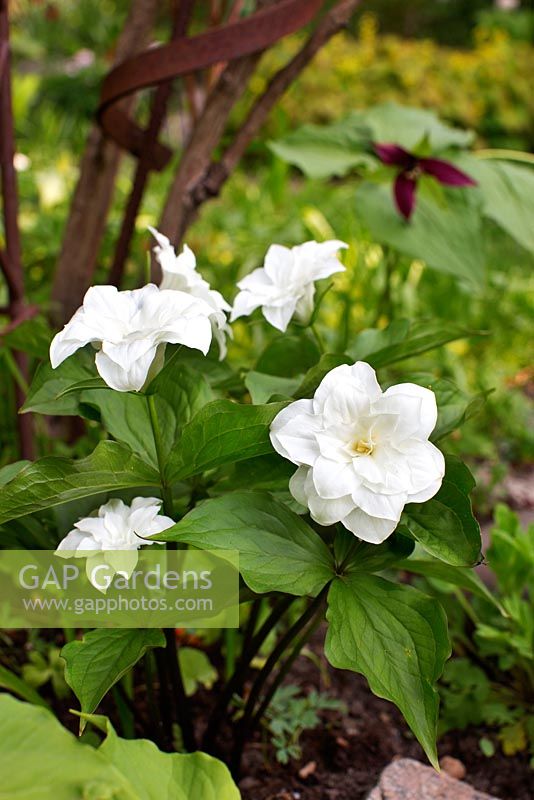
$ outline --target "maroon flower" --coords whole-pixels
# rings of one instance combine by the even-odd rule
[[[395,144],[387,143],[373,145],[375,151],[381,161],[388,166],[394,166],[399,168],[394,184],[394,193],[395,203],[399,212],[405,219],[409,220],[414,210],[417,182],[422,174],[432,175],[442,185],[461,187],[476,185],[476,181],[449,162],[441,159],[420,157]]]

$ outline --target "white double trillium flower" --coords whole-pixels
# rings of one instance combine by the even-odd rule
[[[338,250],[349,246],[345,243],[337,240],[332,240],[321,243],[310,241],[295,247],[289,248],[276,244],[271,245],[266,255],[264,266],[253,271],[238,283],[240,290],[234,302],[231,321],[248,314],[260,307],[266,320],[280,331],[285,332],[290,321],[293,317],[302,324],[307,324],[312,316],[315,290],[314,282],[346,269],[337,258]]]
[[[158,534],[175,524],[170,517],[159,514],[162,503],[161,499],[136,497],[129,507],[121,499],[112,499],[100,507],[93,515],[81,519],[75,523],[74,527],[60,543],[55,554],[63,558],[76,557],[87,557],[87,573],[91,580],[96,566],[106,566],[109,576],[117,572],[130,576],[138,561],[138,549],[144,545],[153,545],[155,541],[146,540],[146,537]]]
[[[162,280],[159,288],[166,290],[177,290],[186,293],[205,301],[211,308],[210,319],[214,336],[217,341],[221,360],[226,356],[226,335],[231,336],[231,329],[227,322],[226,313],[231,311],[231,307],[219,292],[212,289],[207,281],[203,279],[196,269],[196,258],[192,250],[185,243],[181,254],[177,255],[168,238],[150,226],[150,231],[158,243],[153,249],[156,258],[162,269]]]
[[[205,301],[183,292],[160,289],[152,283],[131,291],[118,291],[114,286],[94,286],[87,291],[82,306],[51,343],[50,352],[51,365],[55,368],[76,351],[89,343],[100,346],[95,359],[97,370],[107,385],[118,391],[140,391],[146,383],[150,372],[162,365],[165,343],[182,344],[207,353],[211,344],[212,334],[210,319],[212,309]]]
[[[437,409],[434,392],[411,383],[394,385],[382,393],[372,366],[358,361],[353,366],[343,365],[326,374],[312,400],[304,399],[291,403],[276,416],[271,426],[271,442],[278,453],[299,467],[290,482],[290,491],[297,501],[308,508],[314,520],[326,526],[339,522],[361,539],[377,545],[391,535],[397,526],[406,503],[423,502],[434,496],[441,486],[445,468],[443,454],[427,439],[436,425]]]

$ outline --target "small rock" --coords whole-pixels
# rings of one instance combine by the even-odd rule
[[[404,758],[391,763],[381,774],[378,785],[368,795],[367,800],[499,800],[494,797],[476,790],[467,784],[443,773],[439,774],[433,769],[414,760]]]
[[[299,777],[304,780],[313,775],[316,770],[317,765],[316,761],[310,761],[299,770],[298,773]]]
[[[340,736],[339,736],[337,737],[336,738],[336,742],[338,746],[345,749],[349,747],[349,742],[344,738]]]
[[[466,775],[466,769],[464,765],[460,760],[450,756],[444,756],[440,761],[441,770],[449,776],[458,780],[463,780]]]

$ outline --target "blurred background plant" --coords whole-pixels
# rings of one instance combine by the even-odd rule
[[[499,746],[507,756],[528,751],[534,764],[534,525],[523,528],[517,515],[502,503],[495,510],[494,524],[490,532],[486,566],[482,568],[485,580],[489,583],[493,598],[477,597],[459,588],[452,589],[444,582],[430,578],[423,581],[425,588],[438,596],[447,613],[453,646],[453,656],[446,666],[441,682],[441,732],[481,725],[486,725],[489,733],[480,740],[482,753],[490,757]]]

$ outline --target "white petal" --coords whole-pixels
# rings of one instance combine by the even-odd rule
[[[297,300],[290,297],[285,304],[278,307],[266,305],[263,306],[262,311],[265,318],[271,325],[282,332],[285,332],[290,321],[295,311]]]
[[[389,537],[394,531],[397,526],[397,521],[371,516],[367,514],[359,508],[355,508],[341,520],[342,524],[355,535],[362,540],[372,544],[379,544]]]
[[[205,356],[208,352],[210,347],[213,333],[211,323],[209,317],[200,316],[195,318],[179,320],[172,331],[166,330],[164,341],[175,344],[182,344],[192,349],[199,349]]]
[[[155,346],[144,355],[144,356],[133,363],[127,368],[123,368],[102,352],[97,353],[95,360],[96,366],[99,373],[109,387],[118,391],[140,391],[143,387],[146,381],[152,363],[156,355],[157,346]]]
[[[312,468],[312,476],[314,485],[318,495],[324,499],[335,499],[352,494],[360,482],[357,477],[352,467],[352,463],[337,463],[320,455],[316,460]]]
[[[304,286],[302,294],[298,300],[295,310],[295,317],[301,324],[306,325],[310,322],[314,309],[314,303],[315,287],[313,283],[309,283]]]
[[[79,552],[82,553],[86,551],[99,550],[100,548],[99,544],[91,537],[78,530],[72,530],[67,535],[59,544],[56,550],[56,554],[63,552],[69,552],[75,555]]]
[[[334,499],[325,499],[321,498],[317,495],[310,494],[308,498],[308,505],[312,518],[321,525],[331,525],[342,520],[347,514],[349,514],[354,505],[350,496]]]
[[[230,320],[234,321],[240,317],[249,315],[262,305],[264,299],[248,291],[239,292],[234,301],[232,310]]]
[[[419,443],[411,449],[406,454],[410,472],[410,485],[408,489],[409,502],[423,502],[434,496],[441,486],[445,472],[445,458],[439,449],[429,442]]]
[[[269,248],[265,257],[264,267],[266,275],[270,278],[273,283],[282,287],[286,286],[291,278],[291,274],[294,262],[294,258],[291,249],[281,245],[273,244]]]
[[[355,505],[371,516],[392,520],[398,522],[402,513],[403,508],[407,501],[407,497],[406,493],[401,493],[393,495],[374,491],[364,484],[360,484],[354,491],[352,495]]]
[[[308,281],[315,281],[328,277],[337,272],[344,271],[345,268],[338,259],[336,255],[340,249],[345,249],[349,246],[342,241],[336,240],[332,240],[320,243],[312,241],[303,244],[293,248],[294,257],[297,265],[296,270],[301,277],[305,276]]]
[[[356,422],[361,415],[368,413],[371,402],[381,396],[381,390],[376,378],[376,374],[372,367],[364,362],[357,362],[352,366],[342,365],[331,370],[323,379],[316,391],[314,397],[314,407],[317,412],[323,412],[334,422]]]
[[[87,326],[84,310],[79,308],[71,320],[64,326],[63,330],[56,334],[50,345],[50,358],[51,364],[54,369],[58,366],[80,348],[91,342],[96,342],[101,341],[101,337],[94,329]]]
[[[307,466],[300,466],[292,476],[289,482],[289,490],[296,501],[305,507],[307,507],[307,495],[305,491],[305,485],[308,474],[311,469]]]
[[[285,458],[300,466],[305,464],[312,465],[319,454],[319,448],[314,435],[315,431],[319,429],[320,421],[312,412],[312,400],[303,399],[294,402],[280,411],[271,424],[270,431],[270,439],[275,450]]]
[[[434,392],[426,388],[410,383],[405,383],[392,386],[384,392],[383,398],[378,402],[377,409],[384,413],[395,413],[399,415],[399,422],[397,428],[397,435],[406,438],[414,436],[420,439],[427,439],[436,425],[437,419],[437,406]]]

